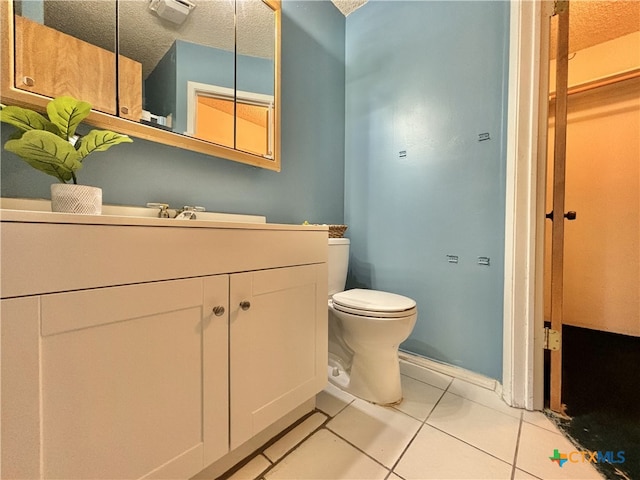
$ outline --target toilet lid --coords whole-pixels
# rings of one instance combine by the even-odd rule
[[[400,295],[382,291],[362,289],[353,289],[337,293],[332,296],[334,308],[345,312],[367,316],[380,317],[401,317],[411,315],[416,307],[416,302],[412,299]]]

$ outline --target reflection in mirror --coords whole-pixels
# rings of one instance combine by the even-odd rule
[[[186,133],[201,139],[224,145],[233,145],[237,149],[268,158],[273,158],[274,127],[274,99],[273,95],[260,94],[193,82],[188,82],[188,128]]]
[[[177,23],[162,17],[150,9],[148,0],[119,0],[119,43],[120,53],[141,63],[144,94],[138,121],[181,134],[188,133],[187,100],[187,82],[216,84],[229,88],[234,88],[234,1],[211,0],[199,1],[182,22]],[[233,148],[233,142],[215,142]]]
[[[48,98],[68,95],[90,102],[94,111],[86,121],[92,125],[155,141],[273,170],[280,170],[279,97],[279,69],[281,10],[281,0],[0,0],[0,13],[3,47],[0,55],[3,73],[0,77],[2,102],[44,109]],[[181,8],[189,11],[176,21],[174,11]],[[4,47],[14,40],[14,49]]]
[[[121,55],[141,62],[144,91],[139,121],[178,133],[268,158],[273,158],[274,92],[275,15],[272,9],[260,0],[231,1],[209,0],[194,2],[195,6],[181,23],[176,23],[160,16],[149,9],[148,0],[119,0],[119,45]],[[120,116],[128,106],[120,103]],[[121,81],[120,91],[122,99],[123,86]]]
[[[116,42],[116,0],[63,1],[49,0],[14,1],[15,51],[15,88],[51,97],[70,95],[90,102],[95,110],[111,114],[116,114],[116,62],[115,58]]]
[[[235,148],[244,151],[273,159],[273,144],[275,56],[275,16],[273,10],[263,2],[237,2],[236,9],[236,109]]]

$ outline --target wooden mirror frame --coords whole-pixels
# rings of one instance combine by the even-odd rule
[[[85,122],[98,128],[107,129],[146,140],[197,152],[221,158],[276,171],[281,171],[280,152],[280,63],[281,41],[281,0],[263,0],[274,12],[275,27],[274,88],[274,141],[273,160],[194,138],[156,128],[112,115],[92,110]],[[51,98],[15,88],[13,2],[9,0],[0,0],[0,28],[1,34],[0,65],[2,73],[0,77],[0,97],[3,104],[20,106],[46,112],[46,106]]]

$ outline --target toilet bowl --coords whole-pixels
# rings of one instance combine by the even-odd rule
[[[417,309],[415,301],[405,296],[376,290],[356,289],[343,291],[346,278],[346,263],[348,259],[349,239],[329,239],[329,343],[329,361],[328,372],[330,382],[342,389],[358,397],[377,404],[390,405],[399,403],[402,399],[398,353],[398,347],[411,333],[417,318]]]

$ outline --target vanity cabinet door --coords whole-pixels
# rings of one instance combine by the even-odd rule
[[[217,275],[203,278],[204,293],[202,334],[203,338],[202,363],[203,385],[203,413],[202,424],[204,448],[204,467],[219,459],[229,451],[229,374],[228,370],[229,360],[229,275]]]
[[[17,399],[30,409],[15,412],[2,410],[3,420],[22,414],[29,428],[42,441],[18,445],[2,442],[3,460],[17,452],[26,474],[15,477],[32,477],[33,463],[26,460],[42,458],[41,471],[44,478],[84,479],[89,478],[187,478],[228,452],[228,397],[227,366],[228,320],[225,313],[217,317],[212,308],[221,305],[228,312],[228,275],[130,285],[31,297],[36,304],[15,304],[3,300],[3,346],[15,340],[38,346],[35,350],[37,368],[31,368],[34,359],[29,358],[22,383],[25,387],[2,392],[3,398]],[[2,350],[3,375],[18,376],[17,372],[4,371],[5,360],[15,371],[17,350]],[[5,338],[4,322],[17,326],[17,333],[8,332],[9,338]],[[18,465],[13,467],[13,473],[24,470]]]
[[[41,426],[39,412],[39,329],[40,297],[21,297],[0,300],[0,350],[1,354],[0,369],[0,405],[1,409],[0,426],[0,479],[33,479],[40,478],[40,436]]]
[[[327,347],[327,287],[326,263],[266,270],[230,275],[230,388],[231,408],[230,412],[231,448],[235,448],[322,390],[326,383]]]

